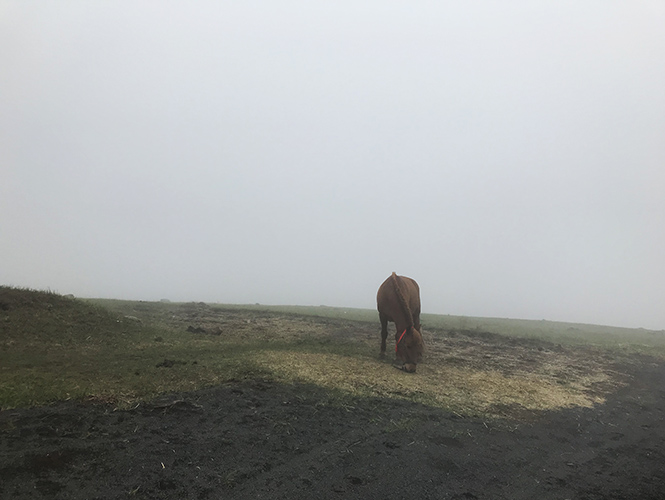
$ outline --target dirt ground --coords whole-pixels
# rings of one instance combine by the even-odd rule
[[[343,404],[331,401],[329,393],[314,384],[281,384],[267,380],[229,381],[220,386],[189,393],[170,394],[126,410],[95,402],[62,402],[47,407],[0,411],[0,499],[222,499],[314,499],[417,499],[665,499],[665,364],[651,358],[634,356],[611,368],[622,375],[622,382],[597,405],[550,411],[509,412],[507,418],[466,417],[444,410],[394,398],[352,398]],[[503,348],[506,359],[516,359],[514,353],[522,349],[538,355],[544,351],[532,343],[510,340],[501,345],[496,339],[492,345],[494,355]],[[497,363],[498,355],[487,356],[470,349],[447,362]],[[439,349],[456,342],[473,347],[482,337],[459,335],[447,337]],[[374,330],[378,349],[378,325]]]

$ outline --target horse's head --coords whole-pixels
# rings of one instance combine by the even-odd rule
[[[423,354],[424,346],[422,336],[420,332],[415,327],[411,326],[405,330],[404,334],[399,339],[396,345],[396,358],[403,363],[402,368],[405,372],[414,373],[416,370],[416,366]]]

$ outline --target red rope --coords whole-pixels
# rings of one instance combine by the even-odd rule
[[[397,352],[397,347],[400,341],[401,341],[405,334],[407,330],[405,329],[402,333],[398,340],[397,340],[395,348],[395,352]]]

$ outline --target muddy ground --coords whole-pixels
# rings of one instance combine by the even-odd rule
[[[64,402],[45,407],[0,411],[0,499],[222,499],[312,499],[410,499],[665,499],[665,365],[653,358],[634,356],[611,368],[622,376],[622,383],[594,407],[514,413],[502,418],[465,417],[457,413],[394,398],[351,398],[343,403],[331,400],[329,392],[310,384],[279,384],[268,380],[229,381],[219,386],[189,393],[172,394],[123,410],[102,403]],[[533,342],[494,340],[493,353],[504,350],[508,360],[518,348],[542,352]],[[466,351],[467,363],[496,362],[497,358]],[[445,338],[448,346],[456,339],[471,346],[480,338],[469,333]]]

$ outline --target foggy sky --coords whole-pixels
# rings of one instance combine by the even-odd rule
[[[377,287],[393,270],[420,282],[424,313],[556,320],[665,329],[665,5],[661,0],[622,2],[601,0],[549,2],[263,1],[224,2],[0,1],[0,284],[55,290],[84,297],[374,307]]]

